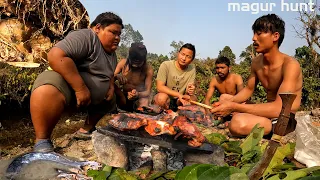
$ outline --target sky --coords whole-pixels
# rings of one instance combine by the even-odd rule
[[[270,13],[274,13],[281,17],[286,23],[286,27],[285,38],[279,50],[292,56],[295,54],[295,49],[306,44],[305,40],[298,38],[293,27],[299,29],[302,25],[297,19],[300,14],[296,11],[296,7],[306,8],[303,4],[304,0],[205,0],[110,0],[79,0],[84,6],[88,12],[91,23],[99,13],[110,11],[122,17],[124,24],[131,24],[134,30],[138,30],[142,35],[144,39],[143,41],[147,48],[148,52],[153,53],[168,55],[173,49],[170,45],[172,41],[181,41],[191,43],[195,45],[197,58],[215,58],[225,46],[230,46],[238,61],[240,53],[249,45],[252,43],[252,32],[251,27],[255,20],[261,16]],[[241,11],[233,10],[230,3],[238,3]],[[306,0],[306,2],[310,2],[316,3],[316,0]],[[307,5],[307,10],[310,11],[310,7]]]

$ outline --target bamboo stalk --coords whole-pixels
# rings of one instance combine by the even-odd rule
[[[213,107],[202,103],[191,100],[189,100],[190,103],[203,107],[208,109],[212,109]]]

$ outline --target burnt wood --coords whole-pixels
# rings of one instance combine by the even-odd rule
[[[105,126],[107,127],[97,128],[97,131],[102,134],[115,137],[125,141],[141,143],[142,144],[150,144],[157,145],[161,147],[172,149],[177,149],[181,151],[190,152],[209,153],[213,153],[215,148],[214,144],[204,143],[199,147],[193,147],[188,145],[186,141],[182,139],[174,140],[174,136],[166,135],[152,136],[145,132],[143,128],[141,129],[129,131],[120,131],[110,126]]]

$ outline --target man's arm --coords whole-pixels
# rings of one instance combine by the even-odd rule
[[[182,96],[183,95],[178,92],[173,90],[172,90],[166,86],[165,87],[165,82],[164,82],[160,80],[156,80],[156,84],[158,92],[167,94],[174,97],[178,97],[178,98]]]
[[[242,77],[239,75],[237,75],[236,78],[236,89],[237,87],[236,92],[238,93],[244,88],[243,83],[244,85]]]
[[[149,97],[149,96],[151,92],[152,84],[152,80],[154,72],[152,66],[148,65],[148,68],[146,76],[145,85],[146,90],[147,91],[139,92],[139,98],[144,97]]]
[[[210,100],[215,90],[215,77],[213,77],[210,82],[208,92],[207,91],[204,103],[208,105],[210,105]]]
[[[195,67],[192,71],[192,73],[187,84],[186,90],[185,90],[184,94],[191,96],[195,95],[195,81],[196,75],[196,71]]]
[[[120,61],[117,65],[115,70],[114,73],[115,79],[117,74],[118,75],[122,70],[125,64],[126,60],[127,59],[124,59],[120,60]]]
[[[299,63],[297,62],[290,62],[290,63],[283,67],[285,71],[284,70],[283,80],[278,90],[277,95],[275,101],[267,103],[259,104],[233,104],[233,109],[237,112],[241,112],[248,113],[252,114],[269,118],[277,118],[279,115],[281,111],[282,103],[279,93],[295,92],[295,88],[297,79],[298,79],[301,72]]]
[[[231,100],[232,102],[241,103],[245,101],[253,94],[256,84],[258,83],[258,79],[254,70],[253,64],[251,68],[251,73],[248,79],[247,86],[245,87],[234,96]],[[238,89],[238,84],[237,87]]]
[[[80,92],[88,89],[78,71],[76,66],[74,62],[71,58],[67,56],[65,52],[59,48],[55,47],[53,47],[49,52],[48,54],[48,58],[49,64],[52,69],[60,74],[68,83],[73,89],[76,92]]]

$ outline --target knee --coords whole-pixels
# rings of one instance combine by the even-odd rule
[[[146,106],[148,106],[149,102],[148,98],[140,98],[139,101],[139,107]]]
[[[230,100],[233,96],[229,94],[222,94],[219,99],[219,101],[225,101]]]
[[[170,102],[169,96],[167,94],[163,93],[159,93],[155,95],[154,100],[154,104],[156,104],[162,107],[164,107],[168,106],[168,105]]]
[[[238,115],[234,115],[230,122],[229,127],[228,125],[230,133],[235,136],[239,135],[243,135],[246,128],[246,124],[242,121],[241,120],[238,116],[237,118]]]
[[[52,101],[54,101],[58,103],[66,103],[66,99],[64,95],[55,87],[51,85],[42,85],[34,90],[31,94],[30,104],[31,103],[37,103],[37,105],[40,101],[40,103],[44,102],[52,103]]]

